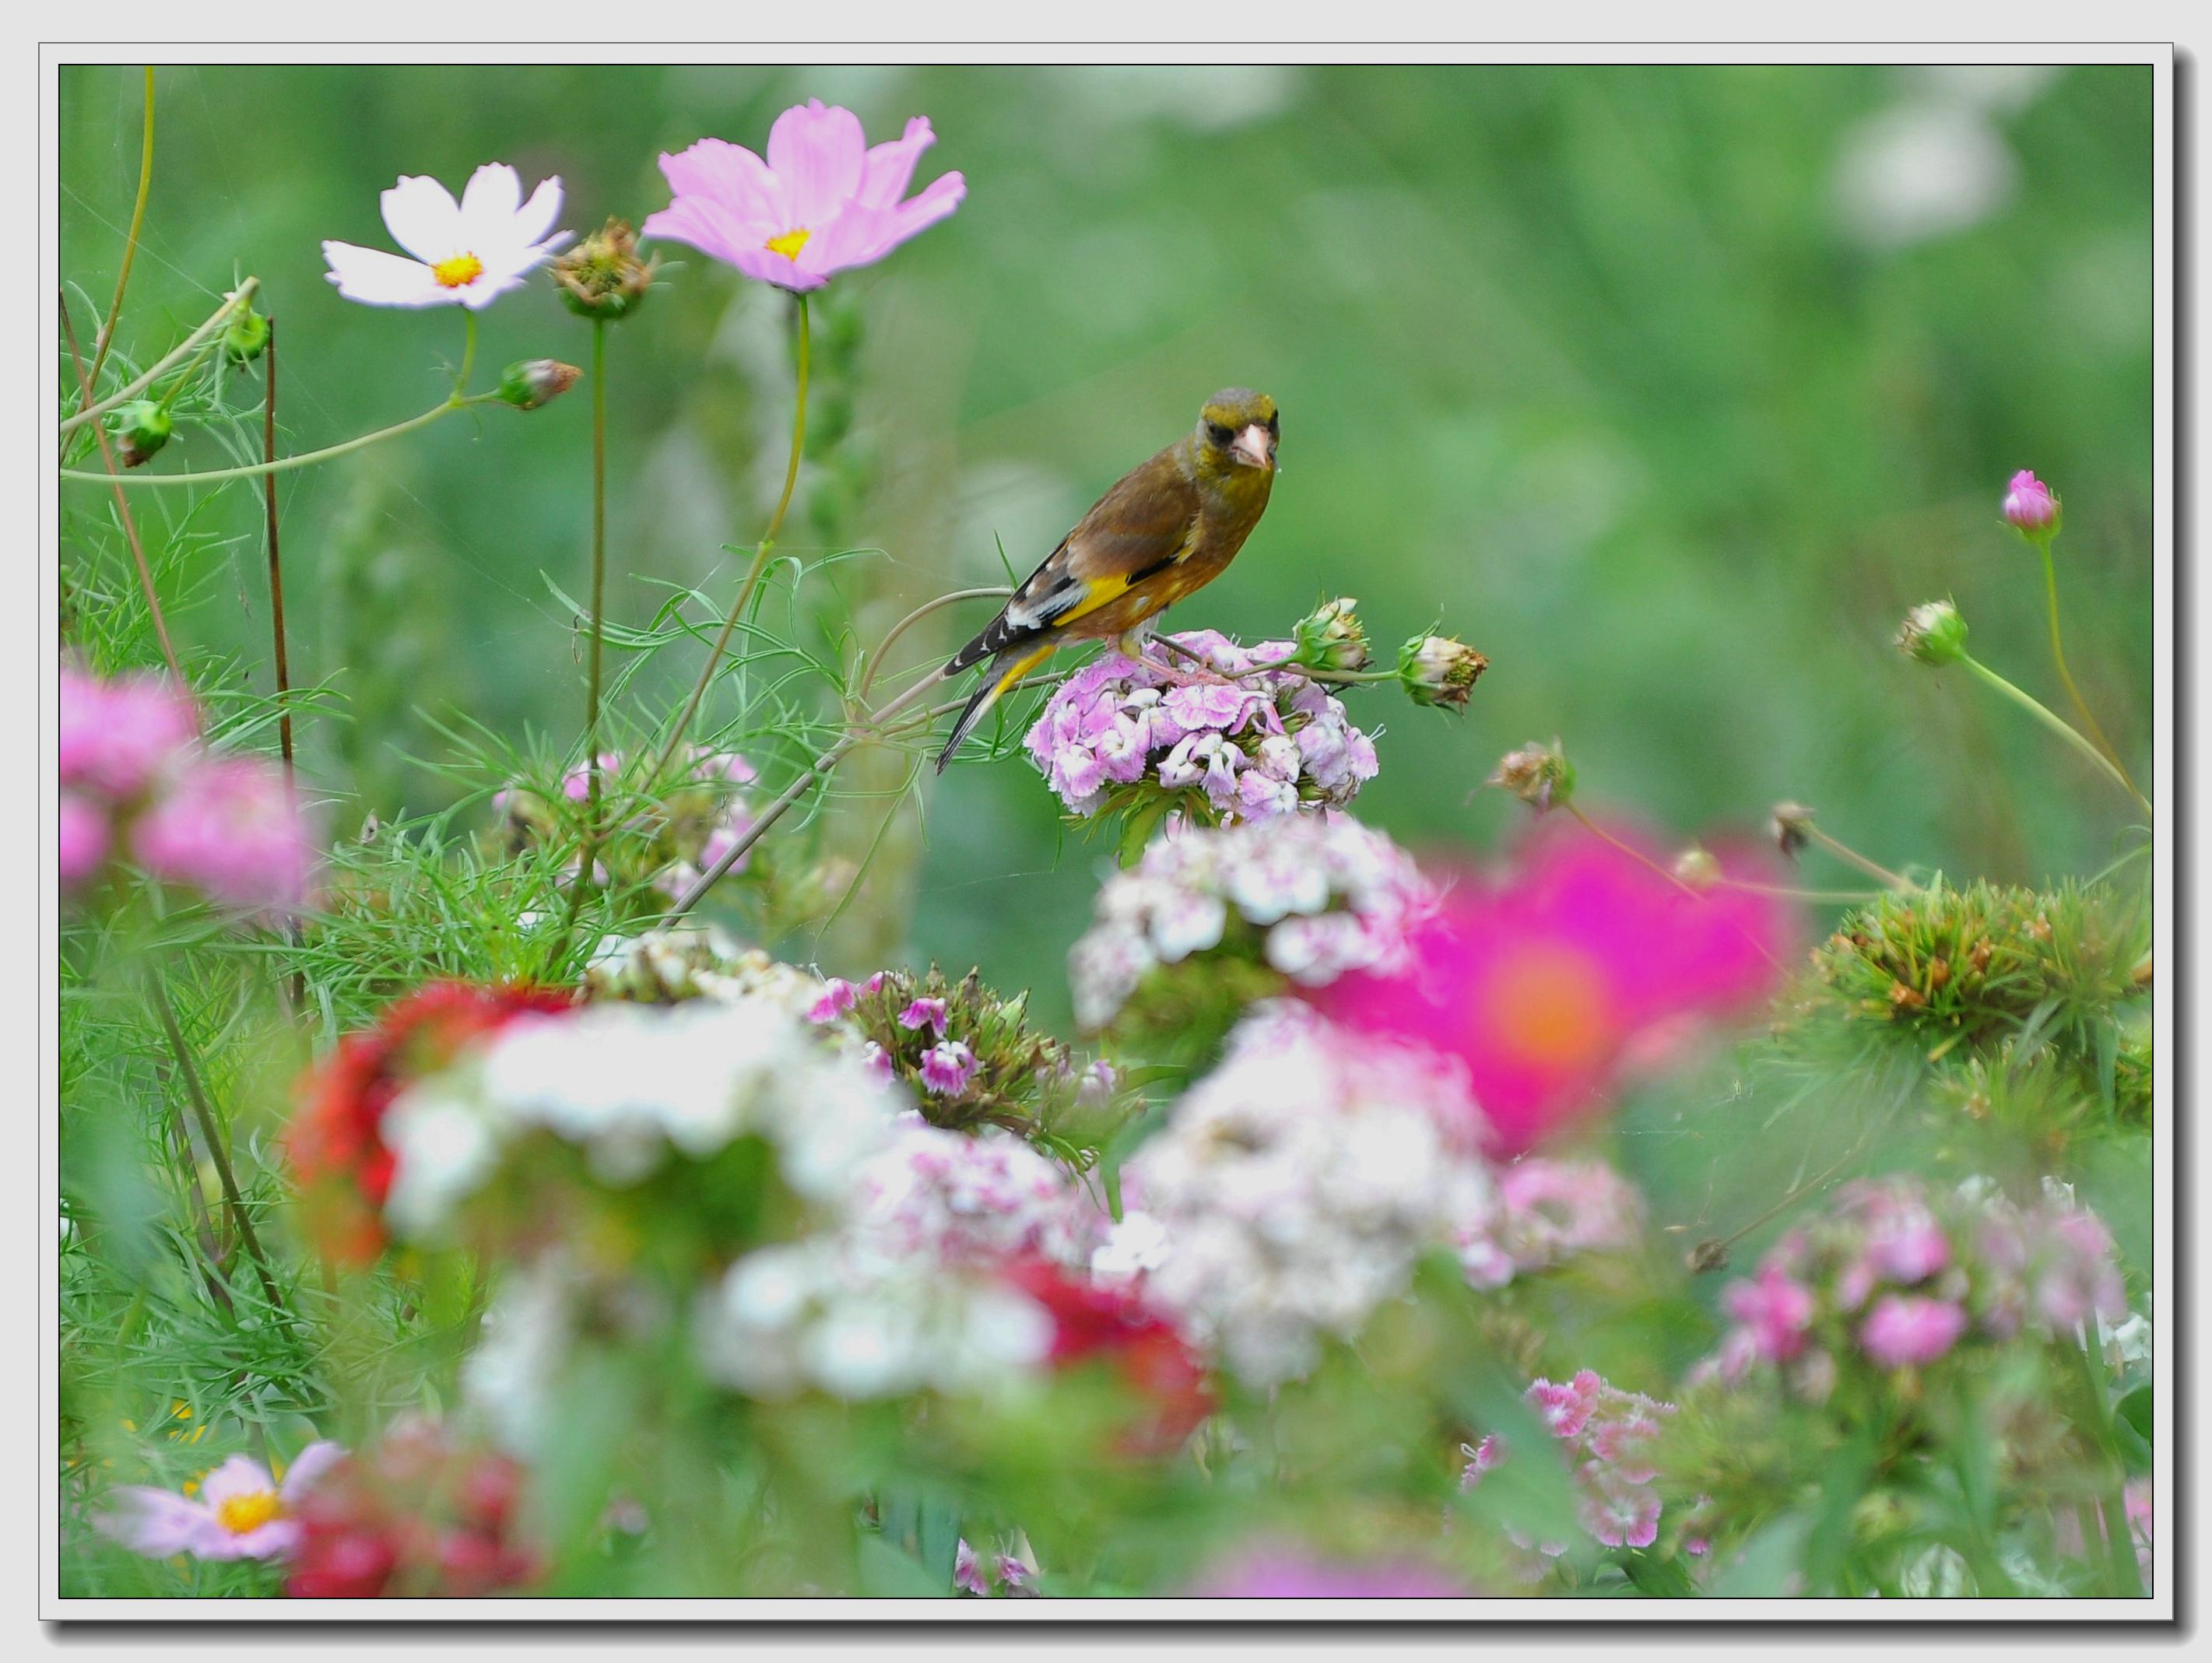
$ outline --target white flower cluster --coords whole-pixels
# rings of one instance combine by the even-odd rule
[[[1086,1265],[1110,1222],[1103,1211],[1064,1168],[1010,1133],[993,1127],[973,1137],[930,1126],[916,1113],[902,1115],[892,1144],[868,1162],[859,1176],[858,1216],[851,1227],[890,1255],[944,1261],[989,1261],[1011,1257],[1036,1257],[1068,1266]]]
[[[608,936],[597,946],[585,974],[586,992],[593,1000],[624,999],[647,1003],[668,1003],[691,998],[709,998],[728,1003],[764,998],[795,1017],[805,1018],[820,999],[828,985],[821,977],[771,957],[758,948],[742,948],[715,926],[686,925],[651,931],[638,936]]]
[[[1405,931],[1429,905],[1431,893],[1409,855],[1382,835],[1343,816],[1295,816],[1214,828],[1185,826],[1152,841],[1135,867],[1109,877],[1095,901],[1095,924],[1070,952],[1071,977],[1079,1021],[1093,1030],[1109,1023],[1150,970],[1218,947],[1231,932],[1232,918],[1260,934],[1266,963],[1306,986],[1322,986],[1353,969],[1390,968],[1402,952]]]
[[[507,1147],[531,1132],[547,1132],[584,1150],[594,1178],[614,1187],[641,1182],[672,1155],[704,1159],[744,1134],[758,1134],[775,1146],[784,1181],[805,1199],[832,1203],[848,1196],[860,1165],[884,1145],[901,1103],[896,1093],[860,1064],[825,1049],[802,1023],[767,998],[658,1006],[612,1003],[511,1023],[462,1064],[417,1084],[393,1102],[382,1132],[398,1162],[386,1216],[403,1236],[439,1235],[459,1205],[491,1177]]]
[[[1130,1162],[1127,1184],[1142,1200],[1092,1262],[1097,1274],[1139,1272],[1149,1299],[1179,1316],[1239,1375],[1261,1386],[1298,1377],[1314,1367],[1324,1336],[1352,1337],[1379,1305],[1405,1292],[1417,1259],[1433,1247],[1449,1247],[1462,1221],[1488,1216],[1496,1204],[1491,1174],[1479,1151],[1480,1115],[1460,1075],[1424,1054],[1363,1040],[1298,1010],[1265,1005],[1239,1026],[1222,1065],[1178,1102],[1167,1125]]]

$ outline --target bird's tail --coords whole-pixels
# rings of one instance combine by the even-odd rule
[[[1057,642],[1048,640],[1042,644],[1018,643],[1002,649],[993,660],[985,678],[962,710],[936,762],[936,772],[942,773],[965,737],[1006,692],[1056,649]]]

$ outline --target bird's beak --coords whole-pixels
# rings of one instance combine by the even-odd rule
[[[1276,440],[1265,427],[1253,422],[1243,428],[1230,446],[1231,456],[1250,466],[1265,469],[1273,468]]]

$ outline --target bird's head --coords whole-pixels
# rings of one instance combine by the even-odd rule
[[[1279,428],[1277,404],[1268,395],[1237,387],[1217,392],[1203,407],[1194,434],[1201,465],[1208,471],[1224,475],[1248,469],[1271,475],[1274,469]]]

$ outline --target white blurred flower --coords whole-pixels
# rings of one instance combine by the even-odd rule
[[[884,1253],[940,1261],[983,1262],[1008,1256],[1034,1256],[1071,1266],[1085,1263],[1109,1221],[1065,1169],[1010,1133],[992,1127],[973,1137],[933,1126],[913,1114],[902,1117],[890,1143],[860,1169],[852,1228]]]
[[[345,297],[365,304],[416,308],[455,303],[477,311],[523,284],[528,275],[568,240],[571,234],[552,230],[563,203],[560,179],[548,177],[524,202],[520,175],[507,164],[492,163],[476,169],[458,203],[447,188],[426,176],[404,176],[380,197],[384,221],[393,239],[415,258],[331,240],[322,244],[330,280]]]
[[[1863,118],[1844,136],[1832,186],[1837,211],[1846,233],[1875,247],[1899,247],[1961,232],[1991,215],[2008,200],[2018,185],[2019,163],[2003,137],[1979,109],[1965,103],[1916,99],[1893,106]]]

